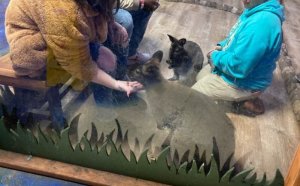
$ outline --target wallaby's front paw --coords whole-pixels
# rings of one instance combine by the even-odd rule
[[[167,79],[170,81],[175,81],[179,80],[179,78],[174,76],[174,77]]]

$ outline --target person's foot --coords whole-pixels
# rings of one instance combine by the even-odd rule
[[[235,102],[232,104],[233,108],[233,112],[238,114],[242,114],[253,117],[257,115],[260,115],[264,113],[265,112],[265,108],[262,100],[258,98],[256,98],[254,99],[248,100],[240,102]]]
[[[137,52],[137,53],[129,57],[128,58],[128,65],[139,64],[143,64],[147,62],[151,57],[151,55],[147,53],[145,53]]]

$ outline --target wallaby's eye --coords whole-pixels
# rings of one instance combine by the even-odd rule
[[[172,43],[171,47],[174,49],[177,49],[178,47],[182,47],[177,43]]]
[[[154,66],[149,66],[147,69],[148,74],[149,73],[153,73],[157,71],[158,71],[158,67],[153,65]]]

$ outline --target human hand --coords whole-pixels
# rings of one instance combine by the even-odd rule
[[[222,47],[218,45],[216,47],[215,45],[215,50],[220,51],[222,50]]]
[[[207,54],[207,58],[210,59],[211,57],[212,52],[217,51],[215,50],[220,51],[222,50],[222,47],[218,45],[217,47],[216,45],[214,49],[209,51]]]
[[[144,9],[150,11],[154,11],[160,6],[159,1],[160,0],[144,0]]]
[[[126,92],[127,96],[129,97],[130,94],[134,92],[136,92],[142,89],[143,89],[143,85],[136,81],[121,81],[117,80],[116,83],[116,88],[117,90]]]
[[[110,24],[109,25],[109,33],[111,40],[113,44],[116,44],[124,46],[124,47],[128,45],[128,35],[127,31],[123,26],[118,23],[114,21]]]
[[[211,50],[207,53],[207,57],[209,61],[211,58],[212,51],[213,52],[216,50]]]
[[[215,68],[215,64],[214,66],[212,59],[208,59],[208,64],[210,65],[211,69],[214,69]]]

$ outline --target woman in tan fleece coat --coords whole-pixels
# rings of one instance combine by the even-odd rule
[[[40,77],[47,70],[47,82],[49,86],[59,83],[63,83],[71,76],[72,76],[83,82],[93,82],[116,90],[125,91],[127,95],[140,89],[143,86],[137,82],[118,81],[111,77],[108,72],[113,71],[116,65],[116,58],[109,49],[102,46],[99,50],[99,56],[96,62],[91,58],[89,44],[93,42],[103,42],[106,40],[108,31],[108,23],[113,22],[112,17],[112,11],[116,4],[120,5],[119,0],[107,0],[103,1],[93,0],[11,0],[6,11],[6,31],[7,37],[10,47],[10,55],[16,75],[34,77]]]

